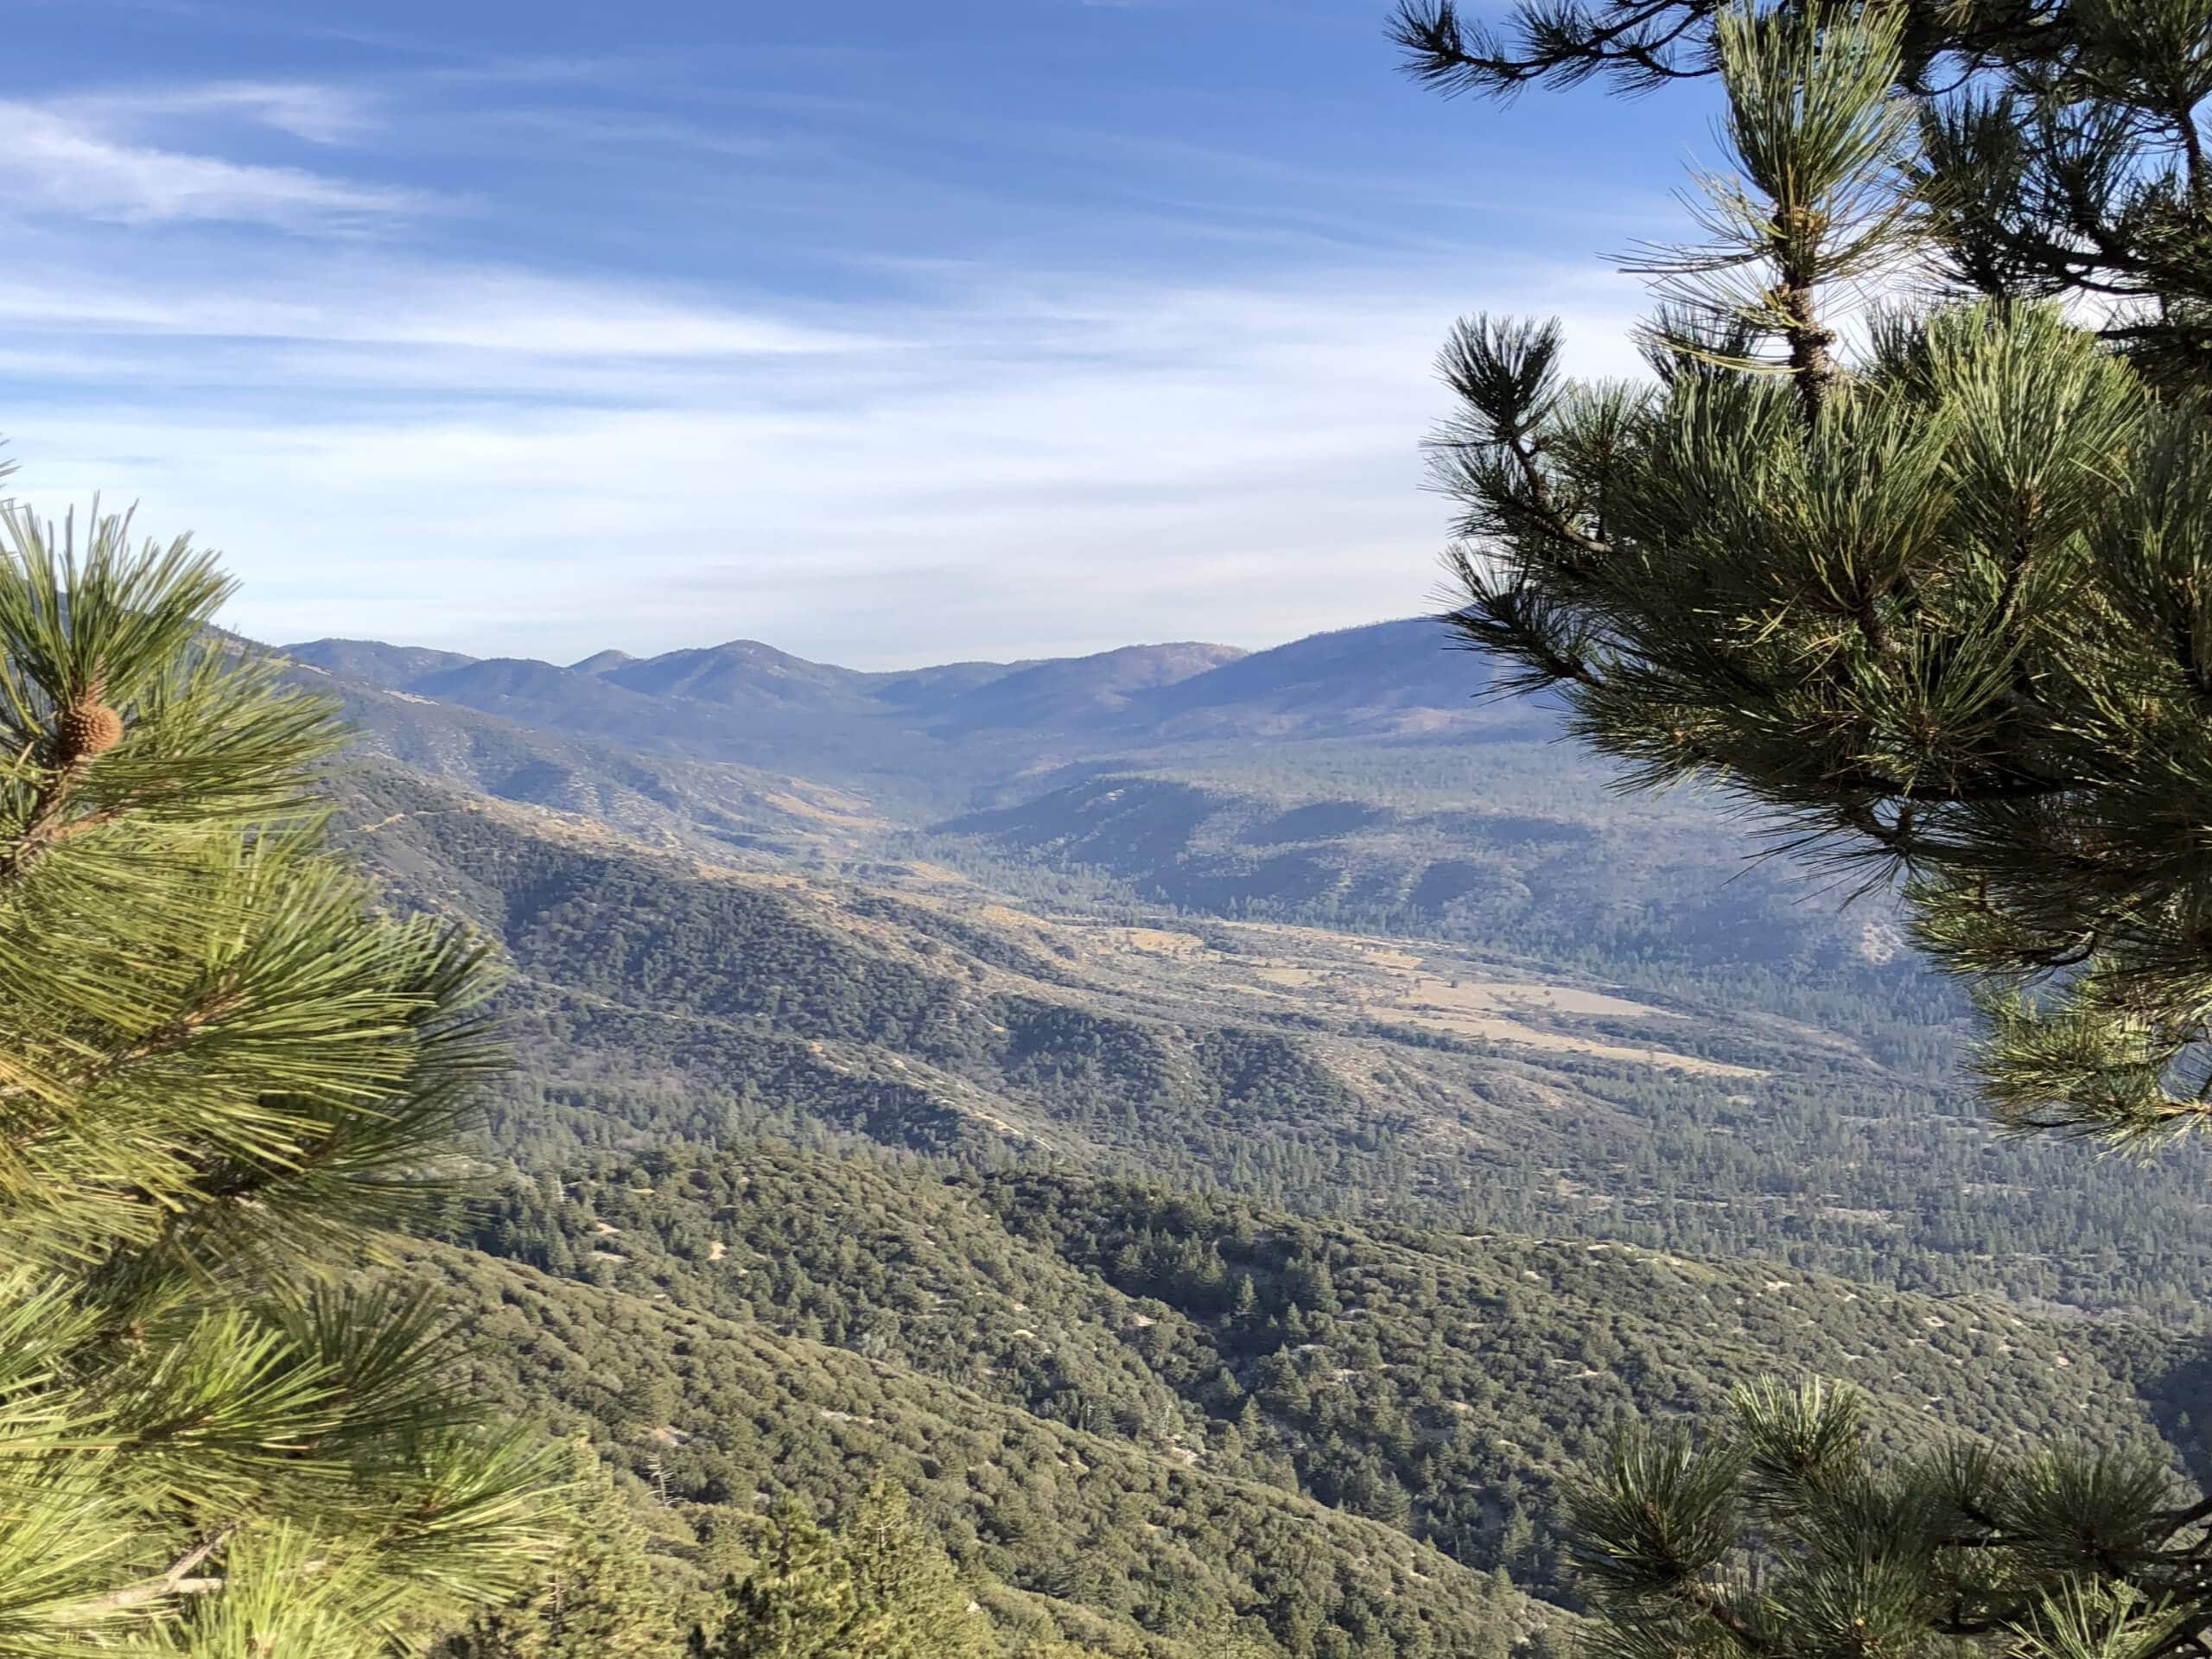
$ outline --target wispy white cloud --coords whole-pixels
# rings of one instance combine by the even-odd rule
[[[429,202],[417,192],[344,179],[294,166],[230,160],[219,155],[163,145],[137,136],[137,127],[157,110],[127,107],[119,100],[99,99],[48,102],[0,101],[9,141],[0,148],[0,192],[16,213],[133,223],[185,220],[246,222],[283,227],[336,226],[420,209]],[[305,90],[224,86],[167,94],[167,113],[207,112],[221,107],[246,111],[265,124],[327,142],[340,130],[338,102],[315,99]],[[156,107],[164,94],[149,94]]]
[[[218,118],[242,121],[318,144],[331,145],[359,141],[380,126],[374,99],[359,88],[311,81],[219,80],[193,83],[153,83],[70,95],[46,102],[48,111],[110,130],[139,131],[163,123]]]
[[[673,359],[691,361],[847,350],[865,342],[858,338],[735,308],[665,297],[641,286],[550,277],[509,267],[438,266],[387,258],[324,258],[214,285],[175,277],[157,285],[97,276],[67,284],[0,276],[0,326],[171,342],[249,340],[382,353],[392,348],[423,348],[477,359]],[[372,378],[389,378],[379,361],[425,386],[452,377],[454,365],[440,356],[365,360],[361,371]],[[499,385],[497,365],[480,359],[460,372],[461,388],[487,391]]]
[[[282,385],[325,376],[361,396],[350,414],[301,418],[282,397],[226,393],[225,411],[97,404],[18,411],[15,445],[32,499],[55,505],[98,486],[141,496],[148,526],[198,525],[248,581],[235,626],[270,639],[346,631],[563,658],[612,644],[641,651],[747,633],[863,666],[958,655],[1029,656],[1173,633],[1258,643],[1424,603],[1444,512],[1419,486],[1421,423],[1441,407],[1427,360],[1462,301],[1570,312],[1587,370],[1617,370],[1633,291],[1532,265],[1464,294],[1446,270],[1314,272],[1274,284],[1101,284],[966,271],[909,307],[857,306],[839,327],[794,329],[812,347],[770,357],[647,359],[619,328],[579,353],[573,297],[537,281],[477,314],[486,336],[447,322],[409,333],[347,321],[264,365]],[[611,313],[655,316],[655,301],[606,295]]]
[[[0,279],[0,367],[18,486],[38,505],[138,497],[149,531],[198,529],[246,580],[233,626],[272,640],[343,632],[566,659],[608,645],[649,651],[746,633],[859,665],[1095,649],[1134,639],[1205,635],[1254,645],[1424,604],[1445,511],[1421,491],[1418,439],[1443,402],[1427,366],[1454,314],[1469,308],[1567,313],[1585,370],[1623,370],[1632,286],[1468,241],[1338,162],[1243,158],[1210,144],[947,116],[927,130],[966,158],[953,168],[828,79],[808,111],[765,115],[752,93],[684,101],[568,59],[482,72],[437,69],[370,92],[271,77],[16,102],[0,186],[19,256]],[[1019,227],[998,195],[1001,156],[1042,162]],[[473,162],[435,202],[387,179],[440,171],[465,150]]]

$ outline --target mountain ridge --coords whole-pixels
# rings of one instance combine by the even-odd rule
[[[610,649],[565,666],[530,658],[480,658],[366,640],[318,639],[278,647],[282,654],[329,673],[558,727],[620,736],[623,724],[650,734],[652,712],[609,691],[776,715],[907,724],[927,734],[957,738],[985,730],[1092,730],[1121,741],[1243,734],[1271,736],[1376,732],[1422,736],[1483,723],[1470,707],[1482,686],[1460,666],[1448,669],[1444,631],[1427,619],[1405,619],[1337,630],[1255,652],[1199,640],[1135,644],[1081,656],[1004,664],[961,662],[886,671],[858,671],[798,658],[760,641],[740,639],[641,658]]]
[[[579,675],[546,664],[345,655],[405,682],[389,690],[296,662],[300,679],[340,694],[383,758],[354,769],[342,832],[400,908],[435,911],[480,937],[512,973],[496,1007],[519,1065],[488,1097],[483,1154],[519,1178],[479,1230],[416,1256],[470,1330],[496,1340],[472,1372],[482,1397],[590,1432],[646,1493],[714,1529],[779,1490],[844,1502],[874,1469],[906,1483],[999,1616],[1095,1622],[1102,1652],[1196,1659],[1177,1633],[1254,1619],[1294,1659],[1442,1651],[1528,1659],[1546,1615],[1503,1584],[1573,1602],[1548,1522],[1554,1484],[1622,1421],[1709,1411],[1725,1383],[1796,1364],[1866,1387],[1888,1436],[2024,1425],[2066,1432],[2101,1399],[2177,1450],[2205,1395],[2183,1328],[2212,1278],[2212,1218],[2171,1173],[2082,1174],[2058,1147],[2002,1142],[1944,1081],[1948,1031],[1901,965],[1834,960],[1766,872],[1723,889],[1710,879],[1733,846],[1708,802],[1677,794],[1619,810],[1586,761],[1542,740],[1545,713],[1479,706],[1443,739],[1416,718],[1479,688],[1424,653],[1416,622],[1328,636],[1199,666],[1123,652],[1028,666],[957,664],[876,683],[794,670],[785,710],[907,698],[936,728],[887,715],[786,725],[788,766],[710,758],[665,728],[634,742],[535,723]],[[639,691],[597,676],[574,721],[647,704],[652,722],[741,732],[781,660],[715,647],[671,665],[671,680],[739,699]],[[977,810],[938,817],[877,785],[939,767]],[[452,687],[504,706],[490,714],[405,686]],[[1754,962],[1744,942],[1756,927],[1788,946]],[[1034,724],[991,727],[995,697]]]

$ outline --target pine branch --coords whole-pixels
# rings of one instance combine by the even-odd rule
[[[0,741],[13,755],[0,787],[0,1249],[22,1266],[0,1276],[0,1372],[37,1361],[7,1428],[22,1490],[51,1499],[10,1512],[10,1643],[37,1652],[77,1650],[76,1626],[163,1609],[212,1652],[278,1630],[302,1652],[360,1654],[453,1597],[499,1596],[548,1542],[539,1437],[466,1435],[442,1326],[417,1307],[372,1299],[292,1308],[291,1289],[346,1262],[328,1247],[434,1190],[424,1174],[493,1062],[476,1007],[486,986],[480,949],[427,921],[385,920],[328,849],[313,768],[339,741],[328,704],[289,691],[267,663],[207,640],[207,620],[229,584],[185,543],[131,549],[123,519],[94,517],[88,541],[0,510]],[[150,1577],[129,1554],[149,1515],[189,1515],[197,1541]],[[246,1524],[247,1517],[312,1514],[316,1529]],[[16,1581],[31,1561],[41,1598]]]
[[[18,880],[33,864],[66,840],[97,825],[83,819],[73,824],[68,817],[70,804],[89,761],[81,757],[67,765],[49,770],[46,779],[35,792],[22,825],[0,848],[0,887]],[[100,822],[112,821],[110,814]]]
[[[1698,1584],[1686,1589],[1683,1599],[1742,1647],[1757,1655],[1779,1651],[1773,1642],[1761,1635],[1708,1586]]]
[[[1714,72],[1709,55],[1702,54],[1686,66],[1676,60],[1673,49],[1686,37],[1707,26],[1717,7],[1711,0],[1641,0],[1641,3],[1615,3],[1618,21],[1592,24],[1577,12],[1543,20],[1544,40],[1517,55],[1501,50],[1487,32],[1469,29],[1450,0],[1402,0],[1389,34],[1404,54],[1406,72],[1418,81],[1448,93],[1478,92],[1500,96],[1542,79],[1568,86],[1605,71],[1624,75],[1639,87],[1707,76]]]
[[[2212,1520],[2212,1496],[2208,1496],[2194,1504],[2168,1512],[2160,1518],[2171,1530],[2178,1530]],[[2207,1548],[2212,1548],[2212,1540],[2207,1540]]]
[[[124,1610],[168,1599],[211,1593],[223,1589],[226,1580],[218,1576],[194,1576],[195,1570],[209,1560],[235,1536],[239,1528],[235,1524],[221,1529],[181,1555],[157,1577],[116,1590],[86,1603],[89,1608],[100,1611]]]

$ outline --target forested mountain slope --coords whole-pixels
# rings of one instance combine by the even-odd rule
[[[1760,1255],[1881,1282],[1939,1290],[1989,1288],[2093,1307],[2153,1307],[2186,1318],[2212,1271],[2212,1223],[2178,1167],[2141,1169],[1998,1137],[1926,1074],[1950,1036],[1870,995],[1854,1017],[1871,1040],[1689,997],[1643,1001],[1459,947],[1274,925],[1031,913],[957,880],[885,889],[845,880],[746,873],[637,849],[591,823],[454,794],[399,772],[360,772],[353,838],[402,900],[462,916],[498,940],[516,973],[503,1007],[523,1069],[493,1105],[494,1144],[522,1160],[766,1133],[952,1154],[977,1167],[1040,1160],[1241,1192],[1297,1208]]]
[[[1191,1659],[1190,1631],[1256,1616],[1291,1656],[1503,1655],[1547,1618],[1493,1575],[1572,1605],[1551,1523],[1554,1482],[1627,1418],[1708,1411],[1733,1383],[1777,1371],[1846,1377],[1869,1391],[1885,1440],[1987,1429],[2169,1437],[2191,1454],[2208,1368],[2179,1338],[2212,1287],[2212,1217],[2178,1162],[2140,1168],[1995,1135],[1948,1079],[1958,1010],[1910,972],[1878,910],[1842,918],[1693,797],[1624,802],[1549,741],[1545,715],[1441,706],[1459,664],[1421,657],[1411,628],[1359,631],[1242,658],[1201,646],[867,677],[745,645],[561,669],[333,648],[334,680],[365,733],[345,830],[397,903],[455,916],[493,941],[512,973],[499,1008],[520,1065],[492,1102],[483,1151],[512,1184],[409,1270],[439,1275],[480,1335],[479,1387],[614,1447],[702,1562],[760,1496],[788,1485],[835,1505],[885,1467],[913,1489],[1005,1629],[1058,1627],[1100,1651]]]
[[[1066,768],[1008,804],[955,816],[906,842],[918,854],[1019,887],[1026,864],[1104,874],[1137,901],[1201,912],[1474,942],[1632,982],[1662,982],[1686,971],[1769,1005],[1783,987],[1878,988],[1911,982],[1888,907],[1874,899],[1850,908],[1786,864],[1755,861],[1756,845],[1708,802],[1681,794],[1621,801],[1595,775],[1561,769],[1562,749],[1548,741],[1465,745],[1384,745],[1330,741],[1300,745],[1179,748],[1111,769]]]
[[[1896,1447],[1950,1433],[2065,1434],[2094,1421],[2101,1436],[2155,1441],[2158,1423],[2206,1403],[2177,1344],[2104,1345],[2088,1326],[2044,1325],[1993,1301],[1885,1294],[1823,1275],[1605,1244],[1370,1229],[1066,1173],[988,1173],[755,1145],[593,1161],[517,1184],[458,1236],[503,1263],[435,1256],[480,1332],[481,1384],[506,1398],[556,1400],[680,1503],[743,1504],[757,1488],[847,1492],[885,1465],[913,1487],[957,1554],[1001,1581],[1167,1632],[1257,1605],[1287,1653],[1482,1654],[1506,1609],[1484,1576],[1498,1566],[1546,1594],[1567,1594],[1548,1520],[1559,1474],[1596,1454],[1624,1416],[1709,1410],[1732,1385],[1784,1368],[1851,1379],[1869,1395],[1878,1437]]]
[[[726,762],[702,760],[524,725],[458,704],[309,671],[299,677],[311,690],[335,696],[356,734],[351,754],[355,764],[389,760],[410,774],[469,792],[596,820],[630,840],[657,848],[689,850],[722,861],[757,867],[849,860],[874,844],[887,827],[864,798],[831,785]]]
[[[464,1250],[429,1250],[406,1260],[410,1278],[438,1283],[476,1342],[474,1386],[518,1413],[543,1413],[554,1427],[586,1429],[625,1460],[709,1540],[755,1508],[757,1495],[797,1490],[816,1503],[848,1503],[880,1471],[901,1479],[963,1565],[1037,1599],[1063,1625],[1094,1645],[1152,1659],[1181,1659],[1178,1634],[1261,1610],[1289,1656],[1503,1656],[1506,1642],[1548,1617],[1508,1588],[1377,1522],[1340,1513],[1278,1487],[1195,1468],[1186,1457],[1033,1415],[927,1373],[779,1330],[772,1322],[706,1313],[676,1301],[566,1281]]]

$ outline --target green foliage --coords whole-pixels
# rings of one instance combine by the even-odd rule
[[[571,1444],[569,1482],[563,1495],[567,1540],[552,1560],[522,1592],[499,1606],[483,1610],[437,1648],[437,1659],[653,1659],[675,1654],[673,1599],[654,1581],[644,1529],[587,1440]]]
[[[411,1271],[446,1281],[478,1340],[475,1385],[511,1411],[548,1402],[562,1427],[586,1426],[683,1515],[749,1512],[755,1495],[797,1491],[817,1505],[849,1507],[880,1471],[903,1483],[964,1574],[1046,1605],[1071,1639],[1119,1652],[1135,1630],[1152,1631],[1165,1656],[1186,1630],[1256,1619],[1291,1656],[1484,1651],[1491,1637],[1542,1621],[1513,1591],[1363,1512],[1326,1507],[1302,1491],[1284,1449],[1299,1430],[1267,1426],[1247,1454],[1230,1445],[1238,1405],[1212,1394],[1224,1360],[1206,1333],[1161,1303],[1129,1297],[1010,1233],[973,1192],[938,1177],[754,1148],[701,1163],[673,1160],[572,1177],[556,1209],[530,1201],[479,1232],[525,1259],[569,1260],[567,1283],[475,1255],[439,1251]],[[1346,1392],[1315,1462],[1348,1473],[1371,1459],[1346,1448],[1371,1408]],[[676,1408],[664,1423],[634,1425],[626,1402],[648,1372],[670,1379]],[[1554,1369],[1533,1351],[1516,1365],[1509,1392]],[[1476,1452],[1491,1418],[1477,1417],[1459,1442]],[[1395,1446],[1410,1418],[1402,1406],[1390,1414]],[[1060,1217],[1079,1225],[1079,1188]]]
[[[2197,302],[2177,289],[2162,318],[2122,318],[2134,363],[2007,277],[1981,303],[1881,316],[1855,364],[1838,360],[1831,289],[1895,268],[1918,232],[1958,201],[1941,144],[1916,184],[1909,104],[1891,89],[1910,74],[1907,13],[1890,9],[1854,19],[1714,15],[1736,179],[1707,181],[1713,246],[1654,257],[1676,305],[1654,328],[1658,389],[1572,388],[1558,374],[1558,330],[1481,322],[1461,328],[1443,365],[1465,411],[1439,440],[1438,476],[1463,505],[1459,630],[1515,666],[1519,686],[1560,688],[1579,734],[1653,782],[1707,776],[1761,807],[1801,845],[1903,874],[1917,942],[1983,994],[1990,1036],[1977,1071],[2003,1122],[2139,1145],[2196,1126],[2204,1116],[2198,1047],[2212,991],[2199,921],[2207,902],[2194,835],[2212,772],[2202,716],[2212,624],[2203,608],[2200,516],[2212,465],[2195,402],[2165,394],[2148,358],[2198,346],[2169,327]],[[2059,57],[2035,68],[2033,113],[2082,135],[2069,167],[2130,196],[2125,240],[2158,243],[2173,182],[2152,179],[2175,122],[2192,132],[2208,15],[2180,3],[2145,5],[2123,25],[2101,4],[2059,8]],[[2018,214],[1983,202],[1974,224]]]
[[[385,1225],[420,1215],[441,1186],[429,1171],[492,1063],[476,1008],[483,984],[479,953],[446,926],[377,917],[364,884],[322,848],[315,767],[337,741],[327,711],[207,631],[229,584],[185,542],[134,549],[124,518],[65,530],[0,513],[0,1448],[10,1470],[0,1498],[0,1651],[35,1656],[102,1650],[384,1655],[428,1618],[505,1589],[543,1537],[531,1439],[478,1429],[448,1384],[444,1323],[419,1293],[340,1288],[332,1271]]]
[[[1629,1434],[1573,1494],[1573,1561],[1610,1621],[1598,1651],[1625,1659],[1678,1656],[2006,1655],[2019,1659],[2133,1659],[2195,1651],[2208,1506],[2182,1496],[2164,1461],[2058,1445],[2015,1453],[1960,1443],[1886,1467],[1866,1457],[1858,1421],[1862,1402],[1851,1390],[1811,1384],[1738,1390],[1732,1431],[1715,1446],[1695,1447],[1686,1433]]]
[[[479,1386],[504,1403],[549,1400],[677,1506],[748,1507],[755,1492],[798,1489],[816,1504],[849,1506],[879,1470],[903,1481],[964,1573],[1177,1635],[1211,1620],[1256,1618],[1294,1655],[1371,1631],[1404,1646],[1479,1656],[1543,1622],[1491,1576],[1571,1601],[1556,1520],[1558,1485],[1632,1416],[1709,1412],[1778,1364],[1851,1377],[1868,1395],[1867,1430],[1883,1456],[1918,1456],[1944,1431],[1973,1431],[2014,1448],[2096,1421],[2114,1441],[2164,1459],[2158,1428],[2204,1407],[2190,1345],[2144,1329],[2041,1324],[1990,1300],[1933,1301],[1770,1267],[1575,1242],[1464,1236],[1322,1221],[1177,1190],[1039,1172],[992,1173],[749,1144],[716,1154],[672,1148],[518,1183],[458,1236],[486,1252],[562,1275],[562,1285],[443,1254],[479,1343]],[[667,1384],[669,1414],[640,1423],[628,1403],[657,1377]],[[1400,1561],[1414,1573],[1387,1591],[1346,1560]]]
[[[766,1520],[756,1550],[760,1564],[727,1591],[728,1609],[713,1633],[696,1632],[689,1647],[696,1659],[829,1659],[854,1640],[861,1616],[852,1565],[797,1495],[786,1494]]]
[[[761,1524],[754,1568],[725,1592],[727,1608],[712,1630],[696,1632],[689,1649],[696,1659],[985,1659],[990,1649],[987,1630],[940,1547],[915,1524],[905,1491],[880,1478],[870,1485],[849,1524],[834,1535],[822,1529],[797,1497],[787,1496]]]

